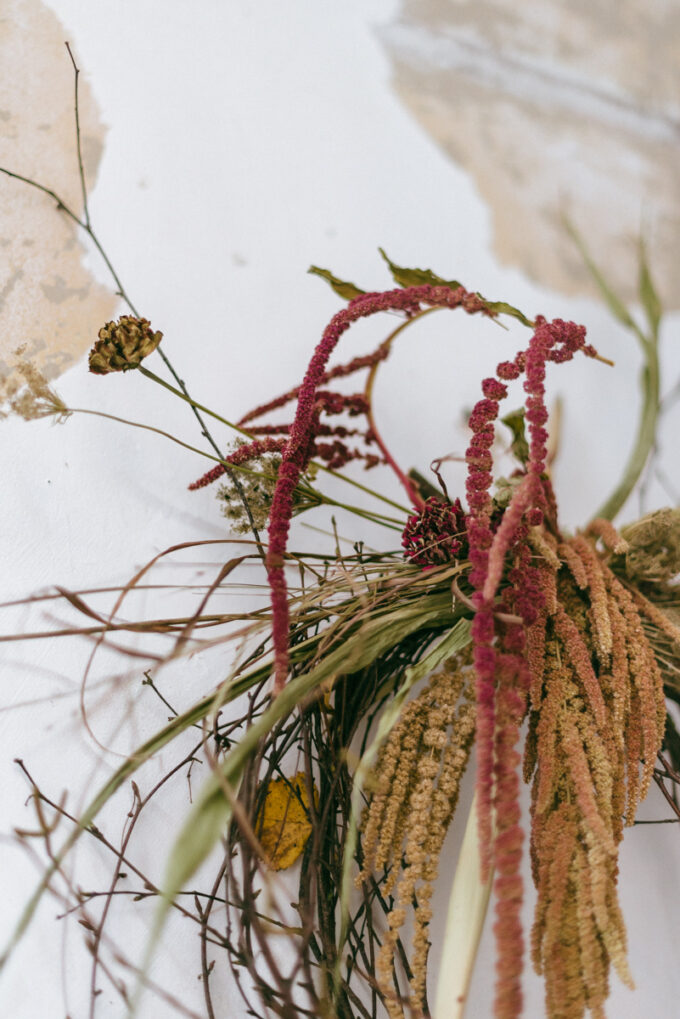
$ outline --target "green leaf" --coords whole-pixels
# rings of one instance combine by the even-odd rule
[[[500,301],[489,301],[480,294],[477,295],[485,302],[488,309],[497,314],[503,314],[508,315],[517,319],[524,325],[530,328],[534,328],[534,322],[526,316],[519,310],[506,302]]]
[[[379,252],[387,264],[395,281],[399,286],[406,287],[427,285],[438,286],[446,286],[454,291],[463,285],[458,280],[447,280],[437,275],[429,269],[412,269],[401,267],[392,262],[383,249],[379,248]],[[489,302],[482,294],[477,294],[489,310],[497,314],[506,314],[516,318],[528,327],[533,327],[533,322],[525,316],[522,312],[505,302]]]
[[[410,269],[399,266],[392,262],[383,249],[379,248],[379,252],[389,267],[392,277],[399,286],[406,287],[427,285],[438,286],[445,286],[455,290],[462,286],[457,280],[445,280],[428,269]]]
[[[652,335],[656,339],[658,335],[658,329],[663,310],[660,298],[653,283],[646,254],[646,245],[641,238],[639,246],[639,268],[638,289],[640,300],[648,321]]]
[[[501,418],[501,422],[511,431],[513,438],[511,445],[511,451],[514,457],[522,464],[527,464],[529,457],[529,446],[526,438],[525,425],[525,409],[522,407]]]
[[[350,282],[344,281],[333,275],[329,270],[314,266],[310,266],[308,273],[318,276],[326,280],[334,291],[344,300],[350,301],[366,292]]]

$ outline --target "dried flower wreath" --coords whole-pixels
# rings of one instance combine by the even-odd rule
[[[680,740],[665,700],[680,702],[680,595],[680,510],[664,509],[618,531],[611,522],[636,484],[653,448],[659,404],[659,305],[642,251],[640,294],[647,325],[641,329],[591,265],[611,310],[640,340],[646,363],[640,433],[620,485],[596,517],[574,536],[561,530],[549,469],[545,376],[548,366],[598,354],[575,323],[526,316],[425,270],[403,269],[384,256],[397,287],[370,293],[313,266],[347,304],[328,323],[300,385],[256,408],[238,422],[239,443],[226,455],[211,436],[204,418],[230,423],[192,399],[159,345],[163,336],[136,312],[107,260],[130,314],[104,325],[89,357],[94,374],[135,370],[190,404],[215,455],[197,449],[215,463],[190,489],[223,479],[218,494],[233,528],[250,533],[185,619],[139,622],[137,631],[169,636],[172,648],[152,662],[143,682],[168,703],[155,685],[164,663],[205,650],[200,631],[237,623],[241,657],[225,679],[134,751],[77,819],[29,779],[47,858],[46,874],[16,931],[20,937],[45,890],[61,898],[85,926],[92,958],[91,1017],[97,1012],[97,982],[104,973],[129,1006],[135,997],[105,957],[107,913],[123,867],[141,880],[139,900],[158,899],[155,933],[172,907],[198,925],[206,1015],[220,1014],[211,993],[209,952],[222,949],[251,1015],[429,1017],[427,964],[435,878],[473,745],[478,759],[474,816],[478,839],[477,869],[460,866],[456,880],[480,882],[473,911],[452,912],[460,954],[448,959],[458,981],[446,1015],[461,1015],[491,882],[495,892],[497,963],[495,1016],[510,1019],[521,1015],[524,941],[521,923],[523,830],[519,800],[522,775],[531,786],[530,854],[537,899],[531,939],[531,961],[545,980],[546,1014],[553,1019],[603,1017],[611,967],[630,985],[624,922],[617,898],[618,852],[623,833],[654,780],[679,820]],[[398,334],[437,308],[496,318],[509,314],[531,330],[528,344],[481,383],[481,397],[470,414],[465,504],[401,468],[377,429],[372,400],[374,378]],[[317,484],[320,471],[331,472],[389,505],[394,516],[348,507],[400,534],[401,549],[317,557],[288,549],[291,518],[319,505],[340,505]],[[158,882],[134,865],[132,835],[144,808],[162,785],[200,756],[212,766]],[[27,419],[83,412],[66,406],[19,350],[18,380],[5,382],[5,407]],[[100,912],[64,869],[72,847],[86,834],[115,856],[114,875]],[[270,591],[271,608],[227,615],[208,604],[235,568],[260,558]],[[355,321],[387,311],[400,315],[400,324],[374,352],[329,368],[338,340]],[[523,409],[503,419],[512,429],[515,469],[509,478],[493,480],[495,423],[513,382],[523,381]],[[339,472],[352,461],[390,467],[404,487],[410,510]],[[134,801],[121,849],[93,823],[101,808],[130,781]],[[169,745],[181,748],[165,778],[144,794],[132,776]],[[110,613],[87,631],[100,645],[120,623],[121,603],[161,557],[156,557],[121,590]],[[3,170],[46,194],[103,249],[91,226],[81,159],[84,215],[71,211],[50,188]],[[207,859],[218,859],[213,882],[185,905],[190,879]],[[298,866],[297,902],[278,894],[277,872]],[[174,377],[176,388],[141,363],[156,350]],[[336,384],[367,371],[363,391],[346,394]],[[58,591],[76,610],[92,616],[83,593]],[[113,960],[147,983],[146,971],[116,953]],[[57,820],[71,826],[59,850],[52,847]],[[289,423],[262,420],[294,403]],[[204,730],[188,751],[183,740],[198,722]],[[225,719],[223,708],[240,700],[246,707]],[[274,930],[288,942],[285,954],[274,949]],[[294,587],[292,565],[304,581]]]

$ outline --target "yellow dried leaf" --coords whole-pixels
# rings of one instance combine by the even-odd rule
[[[312,827],[309,818],[309,800],[306,774],[300,771],[293,779],[279,778],[269,783],[265,800],[260,814],[257,834],[272,869],[281,870],[290,867],[303,852]]]

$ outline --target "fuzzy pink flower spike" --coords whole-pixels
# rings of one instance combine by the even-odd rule
[[[269,542],[266,565],[271,594],[273,619],[274,673],[274,693],[280,692],[285,684],[289,663],[288,640],[289,616],[284,565],[295,487],[310,458],[310,451],[314,438],[315,414],[317,392],[326,377],[325,367],[342,334],[356,321],[382,311],[397,310],[415,315],[421,304],[452,308],[461,307],[469,313],[481,312],[491,314],[482,300],[462,287],[454,290],[444,286],[423,285],[377,293],[362,294],[331,319],[313,355],[299,390],[296,414],[283,455],[270,513]]]
[[[523,962],[523,942],[521,922],[522,883],[519,871],[523,833],[520,825],[518,768],[520,760],[516,747],[532,677],[525,656],[527,632],[543,611],[545,594],[526,542],[528,528],[556,515],[542,478],[547,452],[545,389],[545,363],[569,361],[578,350],[596,357],[595,349],[585,346],[585,328],[559,320],[549,323],[540,316],[527,350],[519,353],[513,362],[499,363],[496,377],[483,381],[483,399],[476,404],[469,421],[473,435],[466,456],[468,463],[467,492],[470,512],[467,523],[475,615],[472,625],[476,677],[479,841],[483,879],[496,867],[496,934],[498,950],[495,1016],[499,1019],[516,1019],[522,1008],[521,977]],[[530,436],[528,471],[518,486],[494,535],[491,528],[491,448],[500,401],[508,394],[504,382],[517,378],[525,372],[526,414]],[[495,601],[508,557],[512,562],[502,608],[517,615],[518,623],[503,624],[500,634],[496,634]]]

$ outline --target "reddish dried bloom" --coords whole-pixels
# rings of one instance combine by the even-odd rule
[[[529,424],[530,442],[529,472],[538,475],[543,471],[545,465],[547,433],[543,427],[548,416],[544,401],[545,391],[545,365],[548,360],[559,363],[570,360],[578,350],[584,348],[585,338],[585,328],[559,319],[549,323],[540,315],[536,319],[536,328],[527,350],[525,363],[526,379],[524,387],[529,396],[526,405],[526,419]]]
[[[488,556],[486,575],[482,589],[482,594],[485,601],[490,602],[494,598],[501,580],[507,552],[517,539],[518,531],[525,513],[529,508],[535,487],[531,476],[527,475],[516,489],[497,529]]]
[[[452,503],[444,502],[436,497],[431,497],[425,503],[421,511],[410,516],[402,536],[402,545],[405,550],[405,555],[412,560],[414,564],[427,567],[447,562],[460,557],[467,543],[465,528],[465,514],[459,499]]]
[[[561,604],[558,604],[554,619],[555,632],[562,642],[565,654],[582,684],[589,703],[592,714],[600,731],[605,728],[607,715],[604,699],[598,678],[593,668],[589,651],[578,628]]]
[[[225,466],[222,464],[218,464],[188,486],[188,490],[193,491],[207,486],[217,480],[225,474],[226,470]]]
[[[603,543],[606,547],[617,555],[624,554],[629,551],[629,544],[621,535],[609,520],[601,518],[596,518],[587,527],[586,532],[602,539]]]
[[[608,605],[608,600],[602,564],[593,546],[583,536],[577,535],[571,542],[572,546],[582,562],[587,576],[591,608],[590,615],[596,651],[601,662],[607,659],[611,652],[612,646],[612,636]]]
[[[497,367],[497,374],[499,379],[510,380],[517,379],[521,373],[520,367],[514,362],[507,362],[501,362]]]
[[[568,541],[558,546],[558,553],[560,557],[565,563],[578,587],[582,590],[588,589],[588,579],[584,564],[572,546]]]
[[[481,430],[483,426],[494,420],[498,414],[498,399],[483,399],[478,402],[473,409],[468,424],[473,432],[477,432]]]
[[[523,836],[520,822],[518,769],[521,759],[516,747],[519,737],[519,728],[525,709],[525,698],[523,688],[527,688],[527,669],[517,670],[517,658],[513,655],[500,655],[498,661],[499,691],[497,697],[497,715],[494,745],[495,762],[494,766],[496,819],[496,836],[494,842],[494,857],[497,873],[494,886],[496,894],[496,921],[494,928],[498,946],[496,994],[494,1011],[497,1019],[513,1019],[520,1014],[522,1005],[521,978],[524,942],[520,914],[523,891],[520,870]]]
[[[527,524],[532,527],[538,527],[544,522],[544,515],[542,510],[537,507],[533,507],[527,512],[526,517]]]

